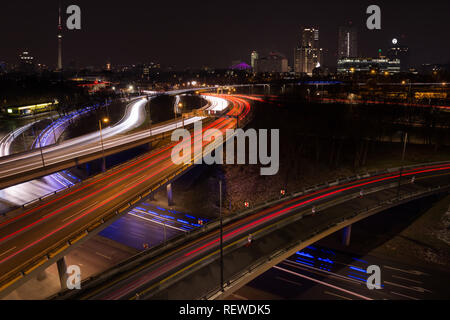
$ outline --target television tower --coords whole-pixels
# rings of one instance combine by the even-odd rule
[[[62,26],[61,7],[61,0],[59,3],[59,13],[58,32],[57,36],[58,38],[58,60],[57,69],[58,71],[62,71],[63,67],[62,60],[62,40],[63,36],[62,33],[63,29]]]

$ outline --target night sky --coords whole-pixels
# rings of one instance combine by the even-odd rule
[[[254,0],[200,1],[148,1],[65,0],[62,8],[72,4],[80,5],[82,12],[82,31],[65,31],[63,59],[65,65],[75,59],[78,67],[89,65],[104,65],[108,59],[115,65],[154,61],[179,68],[208,66],[217,67],[228,67],[233,60],[243,60],[249,62],[251,50],[256,50],[263,55],[272,50],[284,53],[292,66],[294,48],[299,41],[300,26],[317,26],[320,31],[320,44],[326,50],[325,65],[335,65],[337,45],[338,27],[351,20],[359,29],[359,53],[364,56],[376,56],[378,48],[387,48],[392,38],[396,37],[411,49],[411,60],[412,64],[431,63],[448,63],[450,59],[449,23],[450,1],[392,1],[319,1]],[[2,1],[0,13],[0,61],[16,64],[19,52],[28,49],[38,62],[54,67],[57,59],[57,45],[56,32],[58,8],[58,0],[39,1]],[[378,4],[382,11],[382,31],[369,31],[365,26],[367,16],[366,9],[369,4]]]

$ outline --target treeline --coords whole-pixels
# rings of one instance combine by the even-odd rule
[[[378,105],[374,106],[366,105],[326,104],[309,103],[304,100],[295,100],[289,99],[270,103],[258,103],[255,107],[255,118],[249,127],[272,129],[280,129],[280,155],[288,165],[296,166],[299,157],[334,168],[349,166],[355,169],[366,165],[368,160],[372,157],[382,158],[391,151],[394,141],[398,150],[398,157],[401,157],[401,143],[408,132],[408,142],[431,146],[430,150],[436,153],[449,149],[450,143],[450,113],[430,108],[413,108],[388,105]]]
[[[4,109],[8,107],[21,106],[48,102],[58,100],[57,110],[60,115],[65,114],[78,108],[86,105],[104,101],[112,98],[111,93],[105,92],[99,92],[92,95],[86,90],[69,82],[47,77],[42,77],[35,75],[15,79],[11,78],[0,78],[0,109]]]

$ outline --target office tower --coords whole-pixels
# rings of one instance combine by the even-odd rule
[[[408,72],[410,67],[409,54],[409,49],[408,47],[401,44],[400,43],[395,37],[392,41],[392,45],[391,46],[388,50],[387,55],[388,58],[393,60],[397,59],[400,60],[400,64],[401,72]]]
[[[31,54],[27,51],[23,51],[19,56],[19,63],[20,61],[19,70],[20,72],[29,73],[33,73],[35,70],[35,64],[34,57],[30,55]]]
[[[358,57],[357,42],[357,29],[350,24],[346,26],[339,27],[338,46],[338,59],[354,57]]]
[[[255,51],[254,50],[251,54],[251,66],[254,71],[256,69],[256,65],[257,61],[259,58],[259,54]]]
[[[282,54],[277,52],[271,52],[268,56],[260,58],[256,61],[256,72],[261,73],[288,73],[288,61],[286,57]]]
[[[315,28],[303,28],[301,35],[301,45],[295,49],[294,54],[294,70],[296,74],[305,74],[312,75],[314,69],[322,65],[323,53],[323,49],[319,47],[319,30]]]
[[[62,30],[62,25],[61,8],[61,4],[60,2],[59,10],[58,35],[57,33],[58,43],[58,54],[57,69],[58,71],[62,71],[63,67],[62,60],[62,37],[63,39]]]
[[[379,73],[383,74],[384,73],[394,74],[399,73],[401,68],[399,59],[391,59],[384,57],[380,58],[343,58],[338,60],[337,65],[337,74],[345,74],[362,73],[371,74],[372,72]]]

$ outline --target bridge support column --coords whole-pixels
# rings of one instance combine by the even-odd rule
[[[174,205],[173,200],[173,192],[172,185],[171,183],[167,185],[167,194],[168,202],[168,206],[172,206]]]
[[[103,157],[101,163],[101,168],[102,172],[105,172],[106,170],[106,161],[105,157]]]
[[[352,225],[349,225],[343,229],[343,233],[342,244],[346,246],[348,246],[350,245],[351,235],[351,231]]]
[[[87,163],[85,165],[87,175],[90,176],[91,174],[90,165],[91,164]]]
[[[40,272],[37,276],[36,278],[38,281],[42,281],[46,279],[47,278],[47,274],[45,269],[44,271]]]
[[[57,261],[57,267],[60,281],[61,289],[62,290],[66,289],[67,287],[67,281],[68,277],[67,272],[67,265],[65,260],[65,256]]]

